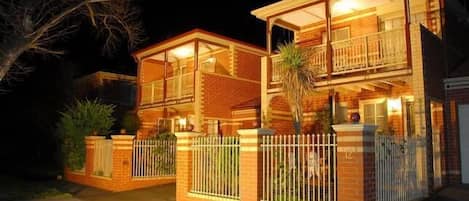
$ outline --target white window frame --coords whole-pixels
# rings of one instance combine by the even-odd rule
[[[361,118],[360,119],[360,123],[365,123],[365,112],[364,114],[365,105],[370,104],[377,104],[384,103],[386,108],[385,111],[386,113],[384,114],[385,120],[386,123],[388,119],[388,112],[389,114],[387,107],[387,98],[376,98],[378,99],[373,99],[359,100],[359,113]],[[375,114],[375,123],[376,121],[376,112]],[[382,130],[387,129],[385,128],[381,128]]]

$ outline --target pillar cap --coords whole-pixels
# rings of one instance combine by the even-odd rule
[[[111,138],[117,140],[133,140],[135,137],[135,135],[111,135]]]
[[[376,125],[366,124],[339,124],[337,125],[332,125],[334,131],[339,132],[370,132],[374,133],[377,127]]]
[[[255,129],[240,129],[237,131],[239,135],[243,136],[252,135],[273,135],[275,132],[275,130],[271,129],[261,128],[257,128]]]
[[[85,139],[88,140],[98,140],[105,139],[105,136],[85,136]]]
[[[203,134],[199,132],[187,131],[183,131],[185,132],[175,132],[175,136],[178,138],[191,137],[195,137],[200,136]]]

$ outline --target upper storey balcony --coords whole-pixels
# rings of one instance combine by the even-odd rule
[[[438,0],[318,0],[314,1],[298,0],[284,0],[252,11],[252,14],[266,22],[267,49],[269,53],[264,66],[264,74],[268,89],[275,89],[279,87],[279,66],[281,62],[279,53],[275,49],[272,40],[281,41],[286,39],[275,35],[277,30],[288,30],[293,36],[292,40],[300,47],[304,49],[308,57],[307,64],[317,75],[315,86],[329,88],[335,85],[409,75],[412,73],[412,47],[416,44],[413,38],[419,31],[418,26],[422,25],[438,36],[441,32],[440,17],[440,6]]]
[[[221,80],[229,80],[239,82],[251,82],[255,83],[260,82],[260,58],[266,55],[265,50],[249,44],[216,34],[197,29],[195,29],[136,52],[134,56],[138,61],[138,107],[143,109],[150,108],[155,108],[172,105],[172,107],[184,105],[184,110],[193,106],[197,95],[205,94],[211,97],[218,95],[206,88],[210,88],[210,85]],[[222,89],[226,86],[219,85],[218,88]],[[237,87],[231,85],[231,89]],[[205,81],[209,84],[204,85]]]

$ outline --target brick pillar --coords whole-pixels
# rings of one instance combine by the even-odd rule
[[[201,135],[201,133],[193,132],[176,132],[175,134],[177,138],[176,159],[176,200],[179,201],[191,200],[187,198],[187,193],[190,192],[192,183],[192,152],[191,147],[193,138]]]
[[[237,131],[240,136],[240,167],[239,171],[240,176],[239,178],[240,196],[240,200],[245,201],[258,201],[261,199],[262,191],[262,180],[263,182],[262,173],[262,154],[260,149],[261,139],[262,135],[271,135],[275,132],[270,129],[264,129],[261,128],[257,129],[242,129]]]
[[[85,136],[85,143],[86,147],[85,158],[85,175],[88,176],[92,175],[94,167],[93,168],[94,160],[94,156],[95,144],[97,140],[102,140],[106,138],[103,136]]]
[[[375,164],[374,141],[374,135],[376,126],[372,125],[354,124],[344,124],[340,125],[332,125],[337,135],[337,175],[338,201],[376,201],[375,182]]]
[[[120,191],[126,189],[126,184],[130,183],[132,176],[131,177],[132,165],[132,152],[133,140],[135,136],[131,135],[112,135],[111,137],[113,141],[113,162],[112,177],[113,185],[112,187],[114,191]]]

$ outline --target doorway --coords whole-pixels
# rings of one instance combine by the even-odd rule
[[[458,110],[459,124],[460,147],[461,169],[462,183],[469,184],[469,124],[468,126],[469,118],[469,104],[465,104],[467,105],[460,105]]]

